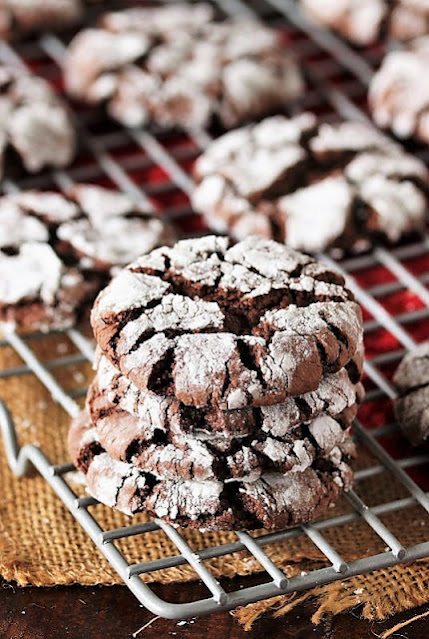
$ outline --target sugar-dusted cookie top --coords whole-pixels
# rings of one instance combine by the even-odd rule
[[[91,185],[77,185],[66,195],[45,191],[25,191],[4,196],[0,200],[0,268],[2,275],[0,286],[0,321],[15,324],[18,328],[33,329],[63,328],[74,323],[81,313],[83,304],[87,304],[107,282],[115,268],[121,267],[143,253],[161,245],[172,243],[175,238],[173,230],[158,217],[145,211],[142,207],[123,194]]]
[[[314,21],[332,29],[357,46],[367,46],[379,39],[393,38],[405,41],[427,34],[429,29],[429,0],[300,0],[303,11]]]
[[[0,250],[19,246],[24,241],[49,241],[61,256],[73,261],[84,270],[95,270],[107,273],[111,270],[126,265],[141,255],[161,246],[174,243],[175,234],[171,226],[160,217],[148,211],[139,203],[123,193],[89,184],[76,184],[65,194],[46,191],[25,191],[0,198]]]
[[[350,361],[360,346],[362,334],[361,311],[338,273],[313,259],[270,240],[253,237],[234,245],[225,237],[208,236],[176,243],[173,247],[154,250],[124,269],[99,296],[94,306],[91,319],[96,339],[105,356],[139,388],[161,395],[173,395],[184,404],[196,406],[217,405],[221,408],[235,409],[250,405],[268,405],[283,401],[288,397],[315,390],[324,374],[337,371]]]
[[[77,269],[68,267],[59,257],[48,243],[42,242],[23,242],[13,254],[7,254],[0,250],[0,323],[4,323],[23,330],[39,330],[44,331],[67,328],[76,322],[85,303],[95,295],[95,282],[87,281]]]
[[[176,235],[172,227],[159,216],[148,211],[141,204],[122,193],[90,185],[78,185],[69,191],[69,199],[79,207],[79,216],[61,224],[57,232],[58,239],[65,243],[81,262],[82,266],[104,271],[116,270],[157,247],[174,243]]]
[[[36,32],[52,30],[61,30],[77,23],[82,19],[84,11],[84,0],[0,0],[0,37],[4,39],[15,39]]]
[[[427,205],[426,188],[428,173],[423,163],[407,154],[368,125],[353,120],[334,124],[320,123],[312,113],[304,113],[294,118],[276,116],[228,133],[215,140],[195,163],[196,188],[192,198],[194,208],[203,214],[210,227],[238,239],[254,234],[284,242],[293,248],[313,253],[329,249],[345,251],[359,251],[367,249],[378,239],[393,243],[405,235],[423,227]]]
[[[429,85],[428,78],[429,50],[429,34],[414,41],[406,49],[389,52],[382,62],[381,66],[373,78],[369,90],[369,104],[376,124],[382,128],[391,129],[394,134],[400,138],[415,137],[429,144]]]
[[[2,96],[0,107],[0,178],[8,168],[5,164],[7,150],[13,149],[28,172],[35,173],[48,166],[61,167],[69,165],[74,157],[76,144],[74,127],[67,107],[46,81],[17,68],[0,64],[0,89]]]
[[[181,126],[195,128],[206,126],[216,119],[229,129],[251,118],[260,116],[282,107],[303,92],[303,81],[296,65],[275,31],[250,18],[238,18],[222,21],[215,20],[213,9],[207,4],[188,5],[176,4],[157,8],[137,8],[106,14],[100,21],[98,27],[80,32],[71,43],[66,56],[64,70],[66,88],[71,96],[91,104],[105,103],[111,116],[128,126],[138,126],[151,121],[166,127]]]

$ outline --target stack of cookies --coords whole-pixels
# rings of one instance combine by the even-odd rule
[[[86,476],[88,491],[99,500],[128,514],[144,511],[176,525],[207,529],[280,528],[313,520],[351,485],[354,448],[349,429],[361,396],[362,342],[362,313],[340,275],[321,263],[272,240],[252,237],[234,245],[225,237],[208,236],[153,250],[120,272],[98,297],[92,312],[92,324],[98,345],[97,374],[89,390],[85,409],[73,422],[69,436],[69,448],[75,464]]]

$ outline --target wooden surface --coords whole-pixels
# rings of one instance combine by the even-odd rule
[[[354,614],[340,615],[330,622],[314,628],[310,622],[311,606],[300,607],[286,617],[279,619],[273,619],[267,616],[256,622],[252,631],[245,633],[229,613],[224,613],[184,622],[155,618],[153,614],[140,607],[137,601],[125,587],[92,587],[32,588],[20,589],[4,583],[0,588],[0,639],[131,639],[135,638],[144,639],[260,639],[373,639],[399,622],[426,611],[429,607],[401,614],[382,624],[359,620],[357,610]],[[429,617],[419,620],[394,634],[391,638],[427,639],[429,635]],[[196,586],[181,584],[174,588],[174,600],[188,600]],[[155,590],[161,597],[167,593],[163,586],[155,586]],[[168,593],[171,597],[172,586],[168,586]],[[151,625],[139,630],[152,620]]]

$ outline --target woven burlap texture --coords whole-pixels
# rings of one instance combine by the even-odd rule
[[[0,482],[2,493],[0,504],[0,573],[7,580],[15,581],[22,586],[31,585],[46,586],[77,583],[88,585],[121,583],[120,579],[45,481],[35,473],[28,477],[19,479],[10,472],[2,444],[0,450]],[[256,617],[269,609],[279,616],[304,599],[313,598],[317,604],[314,621],[320,620],[324,614],[336,614],[362,603],[362,616],[373,619],[382,619],[396,612],[429,602],[429,560],[416,563],[338,582],[296,595],[279,597],[242,608],[234,613],[247,628]],[[37,442],[53,463],[69,461],[65,441],[70,418],[52,399],[42,384],[31,374],[0,379],[0,396],[13,415],[21,444]],[[324,556],[310,540],[303,536],[265,546],[266,552],[289,576],[327,565]],[[385,545],[362,520],[351,524],[326,530],[324,534],[333,547],[348,561],[385,551]],[[426,513],[418,506],[383,516],[382,520],[404,545],[413,545],[427,540],[429,531]],[[157,531],[118,542],[129,562],[144,562],[177,554],[177,550],[164,533]],[[386,473],[358,483],[358,491],[367,504],[373,505],[406,496],[403,488]],[[206,561],[207,565],[217,577],[233,577],[261,571],[259,563],[245,552]],[[51,336],[38,340],[31,340],[31,347],[40,359],[46,362],[76,353],[76,349],[65,336]],[[50,371],[66,390],[84,386],[93,377],[90,366],[84,364],[56,367],[55,362]],[[184,530],[183,535],[193,549],[200,549],[237,540],[233,533],[202,533]],[[191,568],[184,566],[156,572],[145,576],[146,581],[175,582],[194,580],[196,576]],[[104,530],[129,524],[130,518],[102,506],[91,509]],[[23,364],[11,347],[1,347],[0,352],[0,368],[4,369]],[[333,515],[352,510],[346,499],[328,513]],[[359,466],[375,464],[369,454],[361,450]],[[77,492],[84,492],[84,488],[74,476],[73,487]],[[138,516],[132,522],[145,521],[145,516]]]

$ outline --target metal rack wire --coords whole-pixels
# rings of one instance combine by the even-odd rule
[[[408,473],[409,469],[421,467],[429,462],[429,455],[418,454],[395,461],[380,443],[385,436],[396,432],[396,424],[385,424],[369,430],[357,421],[355,425],[356,438],[377,458],[377,463],[356,473],[355,489],[346,494],[353,511],[296,528],[257,537],[238,531],[235,542],[199,550],[191,549],[178,530],[159,520],[103,531],[92,511],[97,502],[92,497],[78,497],[68,479],[67,473],[73,469],[73,464],[55,464],[34,444],[19,447],[13,418],[0,401],[0,422],[10,467],[17,475],[24,476],[32,465],[40,472],[142,604],[156,614],[173,619],[208,614],[285,593],[304,590],[352,576],[429,556],[429,539],[406,548],[381,520],[382,515],[418,504],[429,514],[429,495]],[[113,129],[94,133],[93,113],[84,111],[75,115],[82,140],[91,159],[89,164],[4,184],[5,189],[67,187],[76,180],[108,181],[154,208],[153,201],[172,193],[178,195],[163,214],[176,223],[194,219],[186,197],[192,188],[192,179],[184,167],[211,141],[208,131],[187,132],[186,142],[171,147],[164,134],[127,130],[115,125]],[[391,336],[397,346],[366,360],[365,371],[370,387],[365,401],[393,398],[395,393],[384,368],[399,362],[405,350],[414,347],[413,323],[429,320],[429,269],[416,276],[405,263],[429,255],[429,236],[388,251],[379,246],[370,254],[337,262],[327,255],[320,257],[344,273],[358,300],[369,314],[365,327],[367,339],[381,331]],[[284,28],[290,35],[309,84],[304,107],[320,110],[329,118],[337,116],[367,119],[362,103],[379,52],[370,51],[365,56],[357,53],[333,34],[309,24],[303,19],[292,0],[218,0],[215,4],[226,14],[255,13],[271,24]],[[44,335],[21,336],[8,330],[0,342],[0,347],[11,346],[23,361],[22,365],[0,371],[0,378],[31,374],[37,376],[58,403],[73,417],[79,410],[76,398],[84,394],[85,388],[69,393],[59,384],[52,372],[56,368],[92,360],[93,344],[75,328],[65,333],[78,350],[78,354],[61,357],[42,363],[32,345]],[[191,566],[208,589],[208,596],[184,604],[161,600],[141,578],[143,574],[187,564]],[[306,535],[326,557],[327,566],[290,578],[265,554],[264,545]],[[204,563],[208,559],[232,554],[246,549],[262,566],[261,583],[227,593]],[[385,552],[347,562],[326,539],[322,532],[360,520],[364,521],[387,547]],[[65,44],[56,36],[47,34],[37,42],[13,48],[4,43],[0,45],[0,60],[22,66],[28,60],[43,58],[42,74],[51,79],[59,72]],[[161,528],[177,548],[177,555],[143,563],[129,564],[117,542],[131,536],[142,535]],[[388,472],[397,479],[406,491],[406,497],[369,507],[359,495],[359,481]],[[411,310],[402,307],[396,315],[384,304],[385,297],[409,289],[419,303]],[[390,275],[389,282],[367,286],[361,282],[360,273],[377,267]],[[141,189],[132,178],[133,171],[147,172],[158,166],[166,179],[154,185],[148,178]],[[139,152],[118,160],[117,150],[131,145]],[[425,150],[412,149],[425,159]]]

